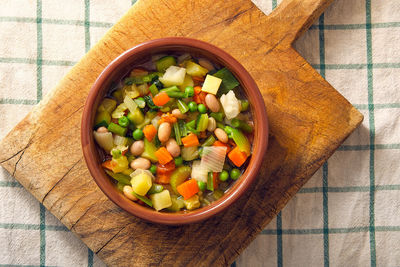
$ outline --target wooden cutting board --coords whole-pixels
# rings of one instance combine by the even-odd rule
[[[17,125],[0,143],[0,163],[25,187],[107,264],[125,266],[169,265],[218,266],[230,264],[267,224],[356,127],[361,123],[363,116],[307,63],[292,47],[293,41],[310,26],[332,0],[285,0],[271,15],[266,16],[248,0],[182,0],[178,1],[140,0],[105,36],[61,81],[56,88]],[[243,64],[257,82],[265,101],[270,122],[270,145],[256,183],[237,203],[225,212],[204,222],[186,226],[172,227],[150,224],[128,214],[108,200],[91,178],[82,157],[80,141],[80,120],[85,99],[92,84],[107,64],[124,51],[144,41],[167,36],[185,36],[207,41],[225,50]]]

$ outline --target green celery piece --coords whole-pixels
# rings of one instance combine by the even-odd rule
[[[213,173],[211,172],[209,172],[207,176],[207,190],[214,191],[213,177]]]
[[[202,145],[203,146],[212,146],[213,144],[216,140],[214,136],[212,135],[210,135],[204,142]]]
[[[158,161],[158,159],[155,155],[155,153],[157,150],[156,146],[153,140],[152,143],[145,138],[144,139],[144,152],[140,156],[148,159],[152,162],[154,163]]]
[[[221,190],[218,189],[214,191],[212,195],[212,197],[215,199],[213,200],[217,200],[221,198],[224,194],[225,193]]]
[[[162,192],[164,188],[162,185],[153,183],[147,194],[153,194]]]
[[[167,92],[165,93],[174,92],[181,92],[179,88],[176,86],[172,86],[170,87],[165,88],[159,91],[162,92]]]
[[[129,120],[130,121],[135,125],[139,125],[143,122],[145,118],[142,112],[139,108],[136,108],[134,112],[129,112],[127,116]]]
[[[186,124],[187,128],[188,127],[194,128],[196,125],[196,120],[193,120],[187,123]]]
[[[153,97],[159,93],[159,91],[156,85],[154,84],[152,84],[149,88],[150,91]]]
[[[249,157],[250,153],[251,147],[250,143],[245,135],[238,129],[233,128],[229,126],[225,126],[225,131],[228,135],[229,137],[233,139],[233,140],[236,144],[239,147],[240,151],[245,152]]]
[[[151,207],[153,207],[152,201],[146,197],[145,196],[141,196],[139,195],[134,192],[131,193],[140,200],[144,202],[146,204]]]
[[[167,95],[172,98],[185,98],[186,96],[186,94],[182,92],[170,91],[171,92],[167,92]]]
[[[181,135],[178,122],[177,122],[173,124],[175,134],[175,138],[178,145],[182,145],[181,139]]]
[[[187,166],[181,166],[174,170],[171,176],[170,182],[172,189],[175,193],[175,194],[179,195],[179,193],[177,190],[177,186],[178,186],[184,182],[184,181],[190,177],[191,173],[191,167]]]
[[[110,123],[108,126],[108,130],[111,132],[121,136],[125,136],[127,131],[127,128],[122,127],[119,125],[114,123]]]
[[[130,77],[125,78],[124,83],[126,85],[138,84],[142,84],[146,82],[143,81],[143,77],[147,76],[145,74],[144,76]]]
[[[120,173],[113,173],[112,171],[106,170],[105,171],[106,173],[114,179],[120,183],[121,183],[125,185],[130,185],[131,177],[127,175]]]
[[[179,127],[180,129],[181,137],[183,137],[187,136],[187,131],[185,123],[183,120],[178,120]]]
[[[172,205],[166,209],[170,211],[176,212],[180,210],[184,207],[184,202],[182,198],[175,195],[171,195],[171,199]]]
[[[188,106],[183,100],[179,99],[178,98],[177,103],[178,107],[181,113],[183,114],[185,113],[189,110]]]
[[[253,128],[248,124],[242,120],[240,120],[236,118],[235,118],[231,120],[231,124],[232,126],[241,130],[247,133],[251,133],[253,132]]]
[[[117,188],[119,191],[123,191],[123,189],[126,184],[119,182],[117,184]]]
[[[223,122],[224,114],[221,112],[212,112],[211,114],[210,112],[210,117],[212,117],[218,122]]]
[[[208,125],[208,115],[206,114],[201,114],[198,119],[197,124],[196,130],[200,132],[206,130]]]

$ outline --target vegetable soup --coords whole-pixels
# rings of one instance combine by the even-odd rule
[[[95,118],[93,134],[103,156],[102,166],[107,174],[114,180],[118,189],[129,199],[145,206],[151,207],[157,211],[174,212],[197,209],[206,206],[222,197],[243,173],[251,156],[251,145],[253,137],[253,122],[250,110],[250,105],[239,82],[228,69],[204,58],[199,58],[189,54],[170,53],[161,55],[154,55],[141,64],[134,65],[130,71],[118,84],[114,85],[99,105]]]

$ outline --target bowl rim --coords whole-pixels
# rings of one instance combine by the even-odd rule
[[[132,215],[153,223],[171,225],[180,225],[193,223],[205,220],[223,211],[241,197],[255,180],[268,145],[268,120],[265,106],[263,98],[254,80],[244,67],[235,59],[225,51],[209,43],[195,39],[184,37],[168,37],[150,40],[135,46],[124,52],[111,62],[100,74],[92,86],[87,97],[84,107],[81,123],[81,141],[83,153],[89,171],[96,183],[106,196],[118,206]],[[248,165],[242,176],[237,180],[226,194],[220,199],[211,203],[210,205],[193,211],[172,213],[160,212],[144,207],[129,200],[119,192],[116,189],[112,184],[111,180],[105,173],[102,167],[97,161],[98,155],[93,154],[96,146],[93,137],[92,122],[95,102],[98,96],[98,92],[103,88],[103,84],[109,79],[119,66],[124,64],[134,54],[148,52],[159,47],[182,48],[202,50],[206,53],[217,57],[239,80],[252,107],[252,114],[255,124],[255,130],[252,156]]]

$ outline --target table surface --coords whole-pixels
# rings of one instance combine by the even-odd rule
[[[393,0],[336,0],[333,4],[295,45],[298,51],[340,92],[365,115],[365,121],[347,140],[242,254],[234,264],[240,266],[297,266],[346,265],[361,266],[372,265],[391,266],[400,265],[400,250],[396,249],[400,235],[400,168],[398,162],[400,151],[400,94],[397,89],[400,79],[400,2]],[[0,111],[2,122],[0,129],[0,138],[4,136],[57,82],[126,11],[133,2],[128,0],[108,1],[71,0],[63,3],[61,10],[57,1],[45,0],[32,1],[20,0],[2,0],[0,14]],[[71,266],[100,266],[104,265],[82,242],[71,233],[4,170],[0,168],[0,238],[0,265]],[[275,0],[258,0],[254,1],[265,13],[269,13],[279,2]]]

